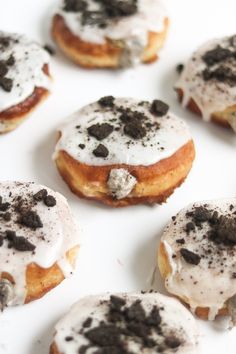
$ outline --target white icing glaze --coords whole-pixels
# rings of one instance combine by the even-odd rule
[[[97,146],[99,142],[95,138],[88,135],[87,128],[95,124],[108,123],[112,119],[116,120],[112,123],[115,126],[119,125],[119,115],[115,115],[113,111],[103,108],[96,102],[81,109],[70,117],[68,121],[60,128],[61,136],[56,146],[54,156],[55,160],[59,151],[65,151],[76,160],[86,164],[96,166],[117,164],[138,165],[142,165],[146,166],[151,165],[171,156],[191,139],[189,131],[185,123],[173,114],[169,113],[162,117],[157,117],[150,113],[149,108],[149,103],[139,106],[140,101],[129,98],[117,98],[114,103],[119,106],[123,106],[144,113],[150,123],[159,123],[161,128],[149,134],[148,139],[142,139],[136,140],[132,139],[132,143],[130,144],[131,138],[123,133],[122,127],[118,130],[114,130],[109,136],[100,142],[109,149],[109,155],[105,158],[98,158],[91,153]],[[77,145],[84,144],[86,148],[80,149]],[[77,130],[76,126],[81,126]]]
[[[198,351],[197,345],[198,331],[195,320],[187,309],[181,303],[174,299],[157,293],[141,294],[132,293],[128,294],[118,294],[118,296],[124,298],[129,306],[137,300],[141,300],[141,304],[147,313],[155,306],[164,309],[161,311],[162,323],[165,324],[161,326],[164,334],[172,331],[175,333],[180,333],[183,342],[177,350],[169,349],[164,350],[163,354],[196,354]],[[77,354],[80,346],[88,344],[88,341],[84,335],[80,333],[84,322],[88,317],[92,317],[92,324],[91,329],[97,326],[99,322],[106,319],[106,314],[108,310],[107,302],[110,298],[110,294],[98,296],[89,296],[82,299],[72,307],[68,314],[63,317],[56,326],[56,334],[54,340],[58,348],[60,353],[67,354]],[[128,348],[132,354],[140,353],[140,347],[137,342],[131,339],[128,344]],[[143,349],[142,354],[153,354],[158,352],[152,349]],[[86,354],[92,354],[96,348],[86,350]],[[71,341],[65,341],[65,337],[72,337],[75,339]]]
[[[15,59],[15,64],[8,67],[9,70],[5,77],[13,80],[13,86],[11,92],[6,92],[0,86],[0,111],[3,111],[22,102],[31,95],[36,87],[40,87],[49,90],[51,86],[49,76],[42,71],[43,66],[49,63],[49,54],[38,44],[28,39],[24,36],[2,32],[0,30],[0,37],[8,36],[13,40],[10,40],[10,45],[0,50],[0,61],[6,61],[12,54]]]
[[[183,91],[183,99],[182,104],[186,107],[191,97],[196,102],[202,114],[204,120],[209,121],[213,113],[222,112],[227,108],[236,104],[236,86],[231,86],[225,83],[214,80],[205,81],[202,76],[202,71],[206,69],[207,67],[206,63],[202,60],[202,56],[208,51],[213,49],[218,45],[224,48],[236,48],[229,46],[228,41],[230,37],[224,37],[226,38],[212,40],[200,47],[191,57],[186,64],[175,87]],[[234,128],[236,123],[234,117]]]
[[[107,38],[115,40],[124,40],[128,38],[140,38],[147,43],[147,36],[149,31],[156,32],[160,32],[163,30],[164,20],[166,16],[166,10],[161,0],[138,0],[138,11],[136,14],[118,19],[112,20],[106,28],[100,28],[96,25],[93,26],[89,25],[82,25],[81,20],[81,13],[76,13],[63,11],[62,7],[56,12],[63,17],[68,27],[74,34],[79,36],[83,40],[89,42],[100,44],[104,44]],[[85,0],[88,4],[88,10],[95,11],[101,8],[99,4],[92,0]]]
[[[180,297],[188,302],[193,313],[197,307],[210,308],[209,320],[214,320],[218,312],[230,298],[236,294],[236,280],[232,278],[232,274],[236,271],[236,250],[235,246],[227,250],[227,247],[217,245],[207,238],[202,238],[210,230],[209,223],[202,223],[202,229],[197,229],[197,232],[191,232],[188,236],[185,230],[187,222],[192,220],[186,217],[186,212],[190,211],[194,208],[207,204],[208,208],[219,212],[219,215],[226,215],[236,211],[236,199],[221,200],[208,202],[199,202],[189,206],[178,213],[175,220],[170,223],[166,228],[162,237],[162,241],[165,249],[171,269],[171,273],[166,277],[165,282],[166,287],[169,292]],[[185,248],[197,254],[206,254],[209,247],[211,251],[209,257],[201,258],[199,265],[192,265],[188,263],[180,256],[180,248]],[[184,238],[185,244],[178,244],[175,240]],[[233,210],[229,212],[230,205],[234,206]],[[212,261],[210,268],[208,261]],[[222,253],[218,254],[220,248]],[[223,274],[221,271],[223,267]]]
[[[0,249],[0,273],[5,272],[9,273],[13,278],[15,282],[14,289],[14,299],[7,305],[20,305],[24,303],[26,292],[26,280],[25,278],[27,265],[34,263],[43,268],[50,268],[56,261],[66,277],[73,272],[73,268],[66,259],[66,252],[78,244],[78,230],[66,200],[62,195],[47,188],[33,183],[8,182],[4,182],[0,184],[0,196],[2,196],[3,202],[8,202],[12,205],[8,211],[12,213],[12,219],[7,222],[0,218],[0,232],[3,233],[7,230],[15,231],[17,236],[22,236],[36,246],[34,252],[24,252],[18,251],[13,248],[8,248],[8,244],[5,240]],[[16,222],[19,216],[13,210],[14,200],[18,195],[29,201],[33,201],[33,195],[42,189],[46,189],[49,195],[53,196],[57,202],[54,207],[48,207],[41,201],[31,208],[38,214],[44,227],[33,230]],[[11,191],[12,195],[8,196]]]
[[[122,169],[112,169],[109,175],[109,178],[107,184],[108,187],[111,195],[115,197],[117,200],[122,199],[129,195],[130,193],[133,189],[137,182],[136,178],[130,174],[127,170],[120,168]]]

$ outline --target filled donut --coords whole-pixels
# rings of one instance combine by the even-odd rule
[[[236,300],[235,296],[236,292],[236,199],[194,203],[181,211],[172,220],[165,230],[161,240],[158,255],[158,260],[160,271],[165,281],[165,286],[170,293],[177,296],[190,306],[191,310],[199,316],[204,319],[214,320],[217,315],[231,315],[233,324],[236,324]]]
[[[21,35],[7,33],[0,31],[0,133],[6,133],[16,128],[35,108],[39,104],[48,96],[50,87],[49,60],[49,54],[38,44]]]
[[[167,354],[196,354],[198,351],[197,347],[198,334],[198,330],[194,319],[187,309],[176,300],[157,293],[133,294],[126,294],[94,296],[85,297],[72,307],[68,314],[60,320],[55,329],[54,343],[51,346],[50,354],[88,354],[92,353],[107,354],[137,354],[141,353],[150,354],[158,353]]]
[[[168,26],[168,18],[161,0],[71,0],[64,0],[54,16],[52,22],[52,35],[54,39],[63,52],[73,61],[81,66],[88,68],[113,68],[128,67],[141,62],[154,62],[157,58],[157,54],[163,45],[167,34]]]
[[[115,98],[111,96],[107,96],[79,110],[60,128],[60,136],[55,150],[54,157],[59,171],[72,191],[81,197],[97,200],[114,207],[125,206],[141,203],[161,203],[166,201],[167,197],[171,195],[176,187],[180,186],[190,171],[195,154],[194,145],[188,129],[184,122],[168,111],[168,105],[158,99],[150,102],[127,98]]]
[[[192,111],[202,116],[205,121],[211,120],[224,126],[231,126],[236,132],[236,36],[231,36],[209,41],[197,50],[192,56],[184,67],[179,67],[181,69],[180,77],[176,85],[176,89],[183,106],[187,106]]]
[[[71,213],[65,198],[61,195],[43,186],[32,183],[10,182],[2,182],[0,185],[0,309],[8,306],[21,305],[37,299],[41,297],[60,283],[73,272],[78,251],[78,234],[77,227]]]

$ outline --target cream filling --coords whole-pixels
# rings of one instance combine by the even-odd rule
[[[209,320],[214,320],[218,312],[226,303],[230,299],[236,294],[236,280],[232,278],[232,274],[236,271],[236,254],[227,255],[227,250],[222,250],[221,259],[217,254],[218,246],[203,236],[207,234],[209,226],[204,222],[202,229],[197,231],[193,234],[187,235],[185,229],[186,224],[192,220],[185,216],[186,212],[192,210],[192,207],[200,206],[207,204],[209,209],[213,209],[224,215],[229,213],[229,206],[232,205],[234,206],[233,212],[236,210],[236,199],[228,199],[226,200],[220,200],[212,202],[202,202],[196,203],[180,211],[177,215],[176,219],[169,224],[166,228],[161,239],[172,271],[167,276],[165,280],[165,285],[168,291],[173,294],[178,296],[189,304],[193,314],[197,307],[210,308]],[[186,262],[181,256],[179,252],[181,248],[185,248],[197,254],[201,254],[201,250],[205,249],[211,244],[213,262],[209,269],[209,261],[208,257],[202,258],[198,265],[192,265]],[[183,239],[185,240],[185,244],[181,245],[176,243],[176,239]],[[231,252],[236,252],[235,246]],[[224,272],[220,272],[223,268]]]
[[[112,169],[109,175],[109,178],[107,184],[108,187],[111,195],[115,198],[119,200],[124,198],[129,195],[135,186],[137,182],[136,178],[130,174],[127,170],[120,168],[122,169]]]
[[[6,61],[12,54],[15,59],[15,64],[8,67],[8,72],[5,77],[13,80],[13,86],[11,92],[6,92],[0,86],[0,112],[12,107],[22,102],[30,96],[34,91],[37,86],[49,90],[51,87],[51,80],[42,70],[44,65],[49,63],[49,54],[38,44],[29,40],[25,36],[21,36],[17,34],[11,34],[3,32],[0,32],[0,37],[7,36],[18,42],[16,43],[10,41],[10,45],[0,51],[0,61]],[[0,126],[0,131],[5,128]]]
[[[130,98],[115,98],[115,105],[133,109],[145,114],[150,123],[159,123],[161,128],[150,133],[148,139],[141,139],[135,140],[124,134],[122,127],[114,131],[106,138],[100,142],[109,149],[109,155],[105,158],[98,158],[92,153],[99,143],[95,138],[88,135],[87,128],[94,124],[108,123],[116,126],[120,124],[119,116],[115,115],[112,109],[104,109],[96,102],[84,107],[75,113],[59,128],[61,136],[56,146],[54,157],[56,159],[59,151],[65,151],[73,158],[77,161],[90,165],[98,166],[118,164],[137,165],[149,166],[171,156],[192,139],[188,128],[184,121],[178,118],[173,113],[168,113],[162,117],[157,117],[150,113],[149,108],[149,104],[140,106],[140,101]],[[84,144],[86,148],[80,149],[77,145]],[[110,121],[114,119],[114,123]]]
[[[42,201],[31,209],[36,211],[43,223],[43,227],[33,230],[17,223],[16,222],[17,215],[11,210],[13,216],[11,220],[0,224],[0,231],[3,232],[7,230],[15,231],[17,236],[23,236],[37,247],[34,252],[22,252],[18,251],[13,248],[9,248],[5,241],[0,248],[0,276],[2,272],[8,273],[14,278],[14,296],[8,305],[20,305],[24,304],[26,293],[26,270],[28,265],[34,263],[41,267],[46,269],[52,266],[56,263],[58,264],[65,277],[73,273],[73,269],[66,257],[66,253],[78,244],[78,230],[66,200],[62,195],[47,188],[33,183],[4,182],[0,184],[0,194],[4,201],[12,201],[14,197],[19,196],[26,197],[28,193],[33,195],[42,189],[47,189],[48,193],[56,199],[57,204],[53,207],[48,208]],[[12,192],[12,196],[9,198],[9,192]]]
[[[202,76],[202,71],[207,68],[206,63],[202,60],[202,56],[208,51],[213,49],[218,45],[224,48],[229,48],[228,42],[229,36],[222,39],[216,39],[208,42],[198,49],[187,62],[181,75],[175,86],[183,91],[183,98],[182,105],[186,107],[191,98],[196,102],[202,114],[203,120],[209,121],[214,113],[224,111],[228,108],[236,104],[236,86],[230,86],[224,83],[213,80],[205,81]],[[230,117],[229,122],[235,131],[235,117]]]
[[[165,325],[162,326],[163,331],[174,332],[180,333],[183,342],[177,350],[170,349],[163,352],[166,354],[196,354],[198,351],[197,345],[198,335],[198,330],[195,320],[189,312],[181,303],[174,299],[157,293],[143,294],[117,294],[117,296],[125,298],[129,306],[137,300],[141,300],[141,304],[146,312],[149,312],[155,305],[159,308],[164,308],[161,312],[162,321]],[[77,354],[80,346],[88,344],[88,340],[81,332],[84,322],[88,317],[92,317],[92,324],[91,329],[97,326],[101,321],[106,320],[106,314],[108,309],[106,301],[110,298],[110,294],[98,296],[89,296],[82,299],[72,307],[68,314],[63,317],[58,323],[55,328],[56,335],[54,341],[60,352],[66,354]],[[129,349],[133,354],[140,354],[140,348],[138,343],[130,337],[128,345]],[[141,352],[147,354],[153,354],[157,352],[150,348]],[[86,350],[86,354],[90,354],[94,353],[94,348]],[[73,341],[65,341],[65,337],[73,337]]]

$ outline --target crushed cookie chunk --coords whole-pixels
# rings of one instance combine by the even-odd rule
[[[107,96],[100,98],[98,101],[99,104],[104,107],[113,107],[114,105],[115,98],[112,96]]]
[[[10,203],[6,202],[7,203],[1,203],[0,206],[0,211],[4,211],[3,212],[7,211],[10,207]]]
[[[7,92],[11,92],[11,91],[13,87],[13,80],[9,78],[3,77],[1,77],[0,80],[0,86],[3,90]]]
[[[22,252],[34,251],[36,247],[35,245],[34,245],[24,237],[20,236],[17,236],[15,232],[10,230],[7,230],[6,233],[6,238],[9,242],[9,247]]]
[[[195,253],[188,250],[189,249],[183,248],[179,250],[181,255],[187,263],[194,265],[198,265],[200,263],[201,257]]]
[[[56,200],[53,196],[49,195],[48,195],[44,197],[44,202],[46,206],[50,207],[54,207],[56,204]]]
[[[144,126],[136,121],[132,121],[125,124],[124,129],[124,134],[131,137],[131,138],[136,139],[141,139],[145,137],[147,133],[147,132]]]
[[[166,344],[168,348],[174,349],[178,348],[181,344],[181,341],[177,338],[174,336],[170,336],[166,338],[165,339],[165,344]]]
[[[96,149],[93,150],[93,154],[97,157],[101,157],[104,158],[108,156],[109,155],[109,151],[108,150],[103,144],[99,144],[96,148]]]
[[[6,62],[4,61],[0,61],[0,76],[1,78],[5,76],[8,72],[8,68]]]
[[[113,132],[114,128],[113,126],[107,123],[102,123],[104,124],[97,124],[90,126],[87,130],[89,134],[89,135],[94,137],[98,140],[100,141],[106,138]]]
[[[222,46],[217,46],[217,47],[211,50],[206,52],[202,57],[203,61],[209,66],[211,66],[224,60],[232,56],[232,52],[229,49],[225,48],[220,47]]]
[[[150,112],[155,115],[159,117],[166,115],[169,109],[169,107],[165,102],[156,99],[155,101],[154,99],[151,105]]]
[[[64,0],[64,5],[63,10],[67,12],[79,12],[83,11],[87,8],[87,4],[86,1],[82,0]]]
[[[15,63],[15,58],[13,54],[12,53],[8,59],[7,58],[6,65],[9,66],[13,66]]]
[[[41,190],[34,194],[33,197],[36,201],[41,201],[46,197],[48,193],[46,189],[41,189]]]
[[[52,56],[54,56],[56,52],[55,53],[55,49],[51,46],[52,45],[46,44],[42,47]]]
[[[184,69],[184,65],[183,64],[179,64],[176,66],[176,70],[178,74],[181,74],[182,73]]]
[[[19,223],[23,225],[32,229],[42,228],[43,226],[42,222],[38,214],[34,211],[28,211],[24,213],[20,216]]]

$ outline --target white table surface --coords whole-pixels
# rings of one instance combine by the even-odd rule
[[[9,309],[0,315],[0,354],[47,354],[52,337],[54,324],[69,308],[71,304],[84,295],[93,293],[146,290],[151,288],[150,281],[156,260],[156,249],[164,226],[178,210],[192,201],[234,196],[236,192],[236,167],[235,160],[236,136],[232,132],[211,124],[204,123],[180,107],[172,87],[177,77],[175,66],[180,62],[184,62],[194,49],[203,42],[214,37],[233,34],[236,29],[236,0],[167,0],[171,18],[171,27],[168,39],[158,62],[130,70],[117,72],[105,71],[92,71],[79,69],[58,53],[52,60],[51,69],[54,79],[53,94],[37,111],[14,132],[0,137],[0,180],[31,180],[48,186],[62,193],[67,197],[80,226],[81,248],[76,274],[40,300],[26,306]],[[157,97],[168,101],[173,111],[189,123],[196,145],[197,155],[192,171],[184,184],[169,199],[165,205],[152,207],[138,206],[117,210],[113,210],[98,204],[78,199],[69,190],[60,177],[51,159],[55,141],[55,132],[57,127],[68,115],[82,106],[102,96],[111,94],[117,96],[130,96],[151,100]],[[41,0],[1,0],[0,5],[0,29],[24,33],[40,41],[44,44],[49,42],[48,34],[49,14],[55,1]],[[236,329],[229,332],[222,331],[217,323],[209,323],[198,321],[201,333],[201,354],[235,354]],[[164,293],[163,283],[158,275],[153,287]]]

